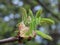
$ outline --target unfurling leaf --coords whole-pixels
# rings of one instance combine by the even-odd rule
[[[29,8],[28,16],[26,10],[23,8],[21,8],[22,21],[20,22],[23,22],[18,24],[19,26],[18,30],[19,28],[19,34],[20,32],[19,36],[26,38],[30,37],[34,38],[32,37],[36,37],[34,35],[36,35],[37,34],[37,35],[41,36],[41,37],[52,41],[53,40],[52,37],[51,37],[48,35],[43,33],[43,32],[36,30],[36,27],[37,25],[42,24],[40,25],[47,24],[54,24],[54,21],[50,19],[46,18],[41,18],[40,15],[42,14],[42,10],[37,11],[36,16],[34,17],[32,12]],[[36,34],[35,34],[35,30],[36,32]]]
[[[27,15],[26,9],[22,8],[21,9],[22,21],[24,21],[24,23],[26,23]]]
[[[38,10],[36,14],[37,19],[39,16],[40,18],[40,16],[42,12],[42,10]]]
[[[28,14],[31,18],[35,17],[33,15],[33,13],[29,8],[29,12]]]
[[[40,36],[45,39],[52,41],[53,40],[51,36],[48,35],[43,33],[43,32],[36,30],[36,34]]]
[[[34,31],[34,20],[32,18],[30,25],[29,24],[30,28],[30,32],[32,32],[33,29]]]
[[[42,18],[40,22],[40,24],[54,24],[54,21],[50,19],[46,18]]]
[[[37,25],[36,26],[39,24],[40,24],[41,17],[37,18],[35,18],[35,21]]]

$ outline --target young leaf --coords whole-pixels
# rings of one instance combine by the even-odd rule
[[[36,23],[35,18],[32,18],[32,19],[29,26],[30,28],[29,32],[31,33],[33,29],[34,31],[36,28]]]
[[[28,15],[32,17],[31,18],[35,17],[33,16],[33,12],[29,9],[29,11]]]
[[[37,35],[41,36],[42,38],[47,39],[51,41],[53,40],[52,37],[48,35],[43,33],[43,32],[36,30]]]
[[[34,19],[32,19],[30,25],[30,30],[31,32],[34,28]]]
[[[37,25],[40,24],[41,17],[37,18],[35,18],[35,21]]]
[[[25,22],[23,23],[26,23],[27,15],[26,9],[22,8],[21,9],[22,20]]]
[[[36,14],[37,19],[39,16],[40,18],[40,16],[42,12],[42,10],[38,10]]]
[[[40,22],[41,25],[41,23],[44,24],[45,23],[50,24],[54,24],[54,21],[50,19],[46,18],[42,18]]]

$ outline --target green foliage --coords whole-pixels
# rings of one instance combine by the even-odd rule
[[[54,21],[50,19],[44,18],[42,18],[40,22],[41,26],[43,24],[54,24]]]
[[[41,5],[38,0],[33,0],[31,1],[31,0],[19,0],[19,3],[18,0],[16,0],[17,2],[15,3],[15,0],[0,0],[0,39],[7,38],[7,37],[10,37],[11,35],[12,34],[14,36],[14,35],[16,36],[17,34],[15,35],[15,32],[14,32],[16,30],[18,31],[18,29],[16,29],[15,25],[18,23],[21,22],[21,19],[22,17],[21,17],[21,13],[20,13],[22,10],[20,7],[23,7],[26,8],[26,10],[28,10],[31,9],[34,10],[34,9],[36,6],[40,6]],[[48,14],[50,19],[53,19],[55,21],[55,24],[54,25],[60,27],[58,26],[60,22],[59,18],[60,18],[60,13],[58,9],[59,9],[59,5],[58,4],[59,4],[60,0],[57,0],[57,3],[58,3],[57,6],[56,3],[54,3],[55,5],[52,6],[52,3],[50,3],[50,0],[41,0],[42,5],[44,3],[46,4],[46,7],[53,12],[52,13],[45,9],[43,9],[43,12],[42,12],[43,15],[41,16],[45,17],[48,16]],[[45,27],[46,27],[47,22],[45,21],[45,22],[44,21],[42,22],[42,20],[41,21],[42,17],[39,19],[40,21],[38,21],[38,18],[36,18],[36,20],[38,23],[37,24],[40,24],[40,26],[42,26],[45,25]],[[18,45],[18,43],[16,44],[15,43],[13,44],[13,43],[8,43],[8,44],[6,44],[4,43],[4,44],[2,44],[2,45]],[[56,41],[54,38],[55,41],[54,42],[52,42],[53,43],[53,45],[56,45],[57,41],[59,42],[59,40]],[[6,19],[10,21],[5,21],[5,17],[7,17],[8,16],[9,19]],[[22,6],[20,6],[20,1],[22,1],[23,4]],[[51,29],[49,26],[48,30],[50,30],[52,32],[52,31],[54,32],[53,30],[50,30]],[[59,29],[56,27],[56,30],[58,34],[58,30],[57,29]],[[12,14],[13,16],[12,16],[13,18],[10,18],[11,15]],[[55,11],[55,10],[57,8],[58,11]],[[20,16],[19,18],[15,18],[18,17],[18,15]],[[30,22],[29,20],[28,21],[26,20],[27,22]],[[27,23],[28,26],[30,23]],[[41,42],[44,43],[44,40]],[[18,14],[17,16],[14,15]],[[35,25],[36,23],[32,24]],[[44,6],[41,7],[44,8]],[[50,25],[50,22],[48,23]],[[45,31],[50,32],[46,30]],[[32,43],[29,43],[27,45]],[[54,13],[53,15],[52,13]],[[50,16],[49,14],[51,14]],[[56,16],[54,14],[56,14]],[[56,37],[57,39],[58,37]],[[49,43],[50,45],[51,43]],[[43,45],[43,44],[41,44],[41,45]],[[33,11],[36,12],[36,11]],[[56,2],[56,1],[54,0]],[[18,4],[17,3],[18,2]],[[11,20],[13,20],[11,21]],[[30,31],[32,31],[30,30]],[[13,2],[14,2],[14,3]],[[21,10],[20,9],[21,9]],[[28,11],[29,12],[29,11]],[[35,14],[35,13],[34,13]],[[28,14],[29,15],[29,14]],[[34,15],[35,16],[35,15]],[[34,21],[33,21],[34,22]],[[55,24],[56,24],[56,25]],[[46,28],[47,29],[47,28]],[[17,32],[16,32],[17,33]],[[14,33],[14,34],[13,33]],[[55,37],[55,36],[54,36]],[[33,42],[32,42],[33,43]],[[47,43],[48,43],[48,42]],[[0,44],[1,45],[1,44]],[[35,44],[34,44],[35,45]],[[37,44],[36,44],[37,45]],[[40,45],[40,44],[39,44]],[[58,44],[57,45],[58,45]],[[60,45],[60,44],[59,44]]]
[[[37,19],[39,16],[40,18],[41,13],[42,15],[42,10],[38,10],[36,14]]]
[[[36,30],[37,35],[38,35],[45,39],[52,41],[53,40],[52,37],[40,31]]]
[[[31,16],[32,19],[34,17],[32,12],[29,8],[29,12],[28,15]]]
[[[39,23],[40,25],[45,24],[54,24],[54,21],[50,19],[46,18],[43,18],[40,16],[42,12],[42,10],[37,11],[36,16],[34,16],[32,11],[29,9],[29,13],[27,15],[27,12],[23,7],[21,13],[22,11],[22,21],[27,22],[25,24],[27,25],[28,22],[31,22],[28,24],[30,29],[29,28],[29,32],[27,32],[28,34],[32,33],[32,30],[36,30],[36,32],[37,34],[38,35],[46,39],[51,40],[53,39],[48,35],[45,34],[40,31],[37,30],[36,29],[36,27]],[[26,20],[29,19],[31,18],[31,20],[29,21]],[[26,18],[29,16],[30,16],[30,18]]]
[[[21,7],[21,12],[20,12],[22,16],[22,19],[26,25],[27,13],[26,9],[22,8]]]

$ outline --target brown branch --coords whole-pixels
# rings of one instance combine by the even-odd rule
[[[58,14],[55,14],[45,5],[39,0],[36,0],[46,11],[51,13],[53,17],[57,18],[59,21],[60,19],[57,15]]]
[[[4,43],[13,42],[18,40],[19,39],[15,37],[11,37],[9,38],[8,38],[0,40],[0,44]]]

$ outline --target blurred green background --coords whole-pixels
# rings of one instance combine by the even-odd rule
[[[41,15],[43,17],[49,18],[55,21],[55,23],[56,24],[52,25],[38,26],[38,30],[39,29],[43,32],[48,34],[52,36],[54,40],[51,42],[42,38],[37,35],[34,40],[26,42],[25,45],[60,45],[60,0],[0,0],[0,39],[9,38],[7,37],[15,36],[15,32],[17,29],[16,25],[21,21],[20,8],[21,7],[23,7],[27,10],[31,9],[33,12],[35,14],[37,10],[42,9],[43,9],[43,11]],[[17,43],[19,42],[11,42],[13,43],[0,44],[1,45],[21,45]],[[28,12],[27,11],[27,13],[28,13]]]

